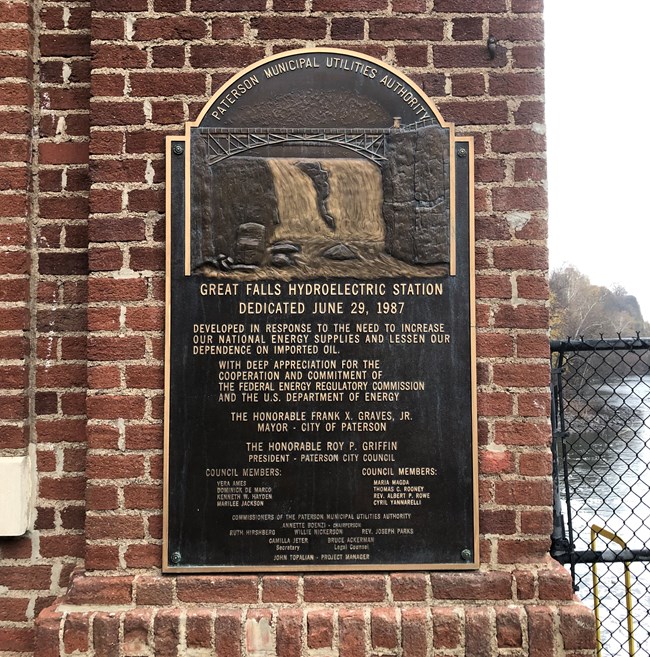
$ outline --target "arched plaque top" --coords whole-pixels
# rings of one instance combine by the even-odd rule
[[[417,84],[395,68],[365,54],[341,49],[327,48],[314,48],[286,51],[252,64],[231,78],[210,98],[195,121],[188,124],[189,128],[315,128],[387,128],[424,123],[450,129],[452,125],[444,121],[436,107]]]

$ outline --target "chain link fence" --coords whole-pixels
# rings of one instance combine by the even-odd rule
[[[595,609],[598,629],[598,655],[616,657],[623,655],[650,656],[650,340],[638,337],[627,339],[551,341],[552,386],[552,409],[555,495],[552,555],[571,569],[575,589],[583,601]]]

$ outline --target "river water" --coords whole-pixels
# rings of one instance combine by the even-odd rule
[[[592,526],[596,525],[616,534],[631,549],[650,548],[650,376],[635,376],[589,388],[587,406],[579,397],[568,401],[566,416],[569,432],[567,440],[567,460],[569,465],[570,515],[565,503],[565,521],[570,517],[573,525],[573,537],[576,550],[590,549]],[[602,654],[616,657],[629,654],[624,564],[597,564]],[[650,657],[650,562],[635,562],[630,565],[635,654],[639,657]],[[591,564],[578,564],[576,568],[576,582],[579,586],[578,594],[592,609],[594,604],[594,582]],[[596,537],[595,549],[620,550],[619,545],[601,534]],[[587,418],[588,429],[581,418]]]

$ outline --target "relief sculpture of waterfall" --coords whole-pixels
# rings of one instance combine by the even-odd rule
[[[444,275],[448,271],[450,230],[448,133],[434,126],[424,126],[417,129],[389,131],[385,138],[385,157],[380,161],[358,156],[340,147],[301,146],[297,157],[290,148],[265,147],[260,154],[253,148],[207,165],[199,159],[192,172],[192,193],[201,199],[201,212],[192,228],[192,259],[194,272],[212,276],[278,277],[283,279],[322,276],[365,278],[369,276],[402,276],[415,277]],[[211,135],[193,135],[194,148],[209,161]]]

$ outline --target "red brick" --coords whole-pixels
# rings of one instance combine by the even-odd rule
[[[546,451],[542,452],[522,453],[519,458],[519,473],[525,476],[550,476],[552,473],[552,460],[550,452]],[[548,417],[548,413],[544,413],[544,417]]]
[[[212,27],[212,39],[229,39],[233,40],[242,37],[244,33],[244,25],[241,19],[237,17],[218,16],[213,18]]]
[[[146,297],[147,289],[146,283],[143,279],[135,278],[128,279],[102,278],[95,277],[90,279],[89,284],[89,301],[138,301],[142,300]]]
[[[519,245],[515,246],[496,246],[493,251],[494,263],[497,268],[502,269],[546,269],[547,261],[547,252],[545,248],[540,246],[526,245]]]
[[[553,563],[549,570],[542,570],[538,571],[539,595],[540,600],[572,600],[574,595],[572,581],[569,571],[563,567]]]
[[[122,515],[114,514],[97,516],[90,514],[86,520],[86,532],[87,538],[91,540],[100,539],[140,539],[144,538],[144,525],[142,517],[137,515]]]
[[[100,307],[96,308],[88,308],[88,327],[90,331],[101,330],[115,330],[119,328],[120,324],[120,308],[109,308]]]
[[[27,167],[21,166],[9,169],[5,167],[0,172],[0,190],[21,190],[27,187],[28,181]],[[7,247],[11,246],[22,245],[25,243],[24,239],[20,241],[14,241],[21,237],[21,230],[24,235],[27,227],[23,224],[9,224],[3,223],[3,232],[6,232],[8,240],[6,244]],[[16,125],[12,119],[12,125]]]
[[[219,45],[195,45],[191,47],[190,56],[190,62],[193,67],[200,68],[228,67],[237,68],[242,68],[262,58],[264,53],[264,48],[243,45],[227,44],[221,44]]]
[[[162,508],[162,491],[158,485],[134,485],[124,487],[125,504],[125,508],[130,509],[158,509]]]
[[[144,472],[144,457],[139,455],[107,455],[89,454],[87,458],[87,467],[86,471],[89,479],[106,479],[110,480],[121,479],[133,479],[143,476]]]
[[[122,251],[118,248],[111,247],[103,249],[93,248],[88,251],[88,266],[90,271],[112,271],[119,270],[122,266],[124,259]]]
[[[124,654],[129,656],[134,655],[142,655],[149,647],[149,635],[153,617],[153,610],[133,609],[126,612],[124,619]]]
[[[513,64],[515,68],[522,68],[526,69],[531,68],[542,68],[544,64],[544,50],[543,45],[517,45],[512,48]]]
[[[426,13],[426,0],[393,0],[392,4],[393,12],[396,13]]]
[[[503,538],[499,540],[497,552],[498,562],[504,564],[511,564],[524,563],[528,564],[541,563],[546,559],[550,548],[550,538],[536,539],[521,539],[511,540]],[[548,500],[547,505],[551,503]]]
[[[483,19],[480,17],[464,17],[460,18],[455,18],[452,22],[452,38],[456,41],[473,41],[482,40],[483,30]]]
[[[552,515],[549,509],[544,511],[521,511],[521,530],[522,534],[537,535],[542,535],[546,536],[552,533],[553,527]]]
[[[333,18],[331,25],[331,34],[333,39],[341,39],[360,40],[363,38],[364,30],[364,20],[360,18],[350,17],[343,17],[339,18]]]
[[[47,38],[40,41],[41,56],[46,57],[62,57],[85,56],[89,55],[89,44],[90,40],[88,34],[48,34]]]
[[[495,58],[491,59],[485,44],[472,45],[468,44],[457,44],[453,45],[433,45],[433,63],[438,68],[497,68],[505,66],[507,62],[506,51],[503,47],[498,46],[496,52]]]
[[[15,654],[24,652],[31,653],[34,649],[34,629],[26,627],[0,627],[0,645],[10,647]],[[45,642],[41,628],[37,635],[39,637],[41,645]]]
[[[334,636],[333,617],[333,611],[328,609],[319,610],[309,611],[307,617],[307,643],[308,647],[313,649],[322,648],[331,648]]]
[[[145,351],[145,341],[144,337],[138,336],[121,336],[117,337],[91,336],[88,341],[88,356],[91,361],[131,360],[143,358]]]
[[[301,638],[302,616],[302,609],[285,608],[280,610],[278,614],[276,630],[276,636],[277,652],[284,657],[299,657],[302,653]]]
[[[358,657],[365,654],[365,624],[363,610],[354,610],[344,609],[339,612],[339,653],[340,657]]]
[[[172,96],[180,94],[185,95],[202,95],[205,88],[205,78],[203,74],[197,73],[175,72],[173,73],[134,73],[130,75],[131,83],[131,91],[133,97],[142,96]]]
[[[153,68],[182,68],[185,61],[185,49],[181,46],[158,46],[152,49]]]
[[[435,649],[454,648],[459,647],[461,640],[461,621],[455,609],[440,606],[431,608],[432,626],[432,644]]]
[[[477,404],[479,415],[485,417],[494,417],[511,415],[513,410],[513,403],[512,398],[508,393],[494,392],[478,392]]]
[[[542,17],[518,17],[514,18],[508,17],[492,17],[489,22],[489,26],[491,33],[498,34],[500,40],[515,41],[541,41],[544,35],[543,22]]]
[[[488,609],[474,608],[471,607],[466,609],[465,628],[465,646],[466,654],[476,657],[490,657],[493,653],[491,648],[492,638],[492,625]]]
[[[50,590],[52,567],[48,565],[31,565],[27,566],[16,566],[10,565],[0,566],[0,584],[14,590]],[[3,556],[6,556],[4,549],[3,550]]]
[[[356,575],[316,576],[306,576],[304,582],[304,598],[306,602],[379,602],[385,599],[385,589],[383,577],[375,575],[368,575],[360,576]]]
[[[91,110],[93,118],[93,126],[117,126],[134,124],[139,125],[144,123],[145,118],[143,104],[142,102],[123,102],[111,101],[109,102],[91,102]]]
[[[554,645],[555,641],[554,621],[551,609],[547,607],[530,605],[526,609],[528,621],[529,657],[551,657],[552,653],[549,655],[549,647]]]
[[[546,335],[540,334],[522,334],[517,337],[517,356],[523,358],[548,358],[549,354],[549,343]]]
[[[90,604],[107,605],[130,604],[132,596],[132,578],[124,576],[89,577],[77,576],[73,578],[66,600],[71,604],[80,605]]]
[[[512,72],[508,73],[500,73],[490,74],[489,83],[490,94],[494,96],[507,96],[511,97],[520,96],[529,96],[542,95],[544,92],[544,81],[543,74],[531,72]]]
[[[20,28],[18,29],[4,29],[0,30],[0,50],[17,51],[29,51],[31,48],[31,36],[26,28]]]
[[[516,518],[516,514],[514,510],[492,510],[482,509],[479,515],[480,532],[485,535],[490,534],[511,535],[517,533]]]
[[[595,619],[593,613],[585,606],[576,603],[570,606],[564,606],[560,607],[560,630],[565,650],[586,650],[593,651],[596,647],[596,642]]]
[[[511,608],[501,607],[496,609],[496,622],[497,644],[498,648],[516,648],[522,646],[523,636],[520,616],[518,610]]]
[[[495,327],[500,328],[511,328],[544,329],[548,326],[549,318],[549,310],[544,306],[519,305],[517,306],[501,305],[495,315]]]
[[[146,18],[141,18],[135,21],[135,39],[141,41],[150,41],[159,39],[166,40],[187,40],[202,39],[206,34],[206,22],[203,18],[187,16],[164,16],[166,17]]]
[[[551,498],[551,485],[550,480],[538,481],[540,480],[517,480],[513,481],[496,481],[496,495],[495,500],[497,504],[512,506],[516,505],[537,506],[545,506],[550,504]]]
[[[120,620],[119,615],[113,613],[103,612],[99,612],[94,616],[93,623],[93,644],[96,657],[117,657],[119,642],[119,630]]]
[[[140,241],[144,239],[145,235],[145,229],[143,219],[131,217],[119,218],[110,218],[93,218],[89,223],[89,240],[96,242],[131,241]]]
[[[137,605],[146,605],[163,606],[172,604],[173,594],[173,581],[171,580],[156,576],[148,576],[144,575],[138,577],[135,581],[135,601]]]
[[[395,55],[397,64],[401,67],[423,67],[427,66],[427,61],[428,47],[425,45],[409,45],[405,46],[395,46]]]
[[[531,600],[535,595],[535,585],[533,573],[526,571],[515,571],[515,575],[517,592],[517,598],[520,600]]]
[[[495,442],[498,444],[528,446],[546,445],[550,443],[550,428],[546,423],[542,424],[534,424],[530,422],[521,422],[497,422],[495,426]]]
[[[424,601],[426,598],[427,578],[424,574],[414,573],[398,573],[391,575],[391,590],[394,601]]]
[[[89,149],[92,154],[121,154],[123,149],[124,135],[119,132],[112,132],[100,130],[93,130],[90,141]],[[91,204],[93,201],[93,197],[111,191],[115,193],[116,190],[107,190],[91,189],[90,194]]]
[[[483,75],[479,73],[460,73],[451,75],[452,85],[452,95],[456,97],[462,97],[482,95],[485,93],[485,81]]]
[[[4,597],[6,598],[0,599],[0,616],[6,621],[12,621],[25,622],[27,619],[27,608],[30,601],[29,598]]]
[[[215,623],[215,644],[217,657],[239,657],[241,654],[241,640],[240,636],[241,612],[237,610],[231,609],[217,608]]]
[[[178,599],[184,602],[227,603],[252,603],[257,601],[257,578],[252,576],[211,576],[207,577],[195,576],[187,576],[177,581],[177,593]]]
[[[150,543],[142,545],[129,545],[126,550],[124,557],[127,568],[161,568],[161,546]]]
[[[393,608],[374,608],[371,614],[371,640],[373,648],[381,648],[394,649],[398,647],[398,634],[396,610]]]
[[[512,453],[503,451],[494,451],[482,450],[479,455],[480,471],[483,474],[497,474],[510,473],[514,472],[514,457]]]
[[[265,576],[262,580],[263,589],[262,592],[262,601],[267,602],[275,602],[296,603],[298,596],[298,577],[294,576]]]
[[[326,19],[321,17],[283,16],[264,16],[251,19],[251,26],[257,30],[257,37],[260,39],[320,39],[325,37],[326,27]]]
[[[86,545],[85,552],[85,565],[88,570],[117,570],[120,566],[119,548],[115,545]]]
[[[520,394],[518,397],[518,407],[519,415],[526,417],[548,417],[550,413],[550,398],[548,394],[536,393],[530,393],[528,394]]]
[[[63,419],[59,420],[37,420],[36,427],[39,443],[62,442],[80,442],[85,440],[85,421],[74,419]]]
[[[39,480],[39,494],[43,499],[64,500],[82,500],[85,496],[85,479],[73,477],[69,477],[57,479],[42,477]]]
[[[479,6],[474,0],[436,0],[435,7],[435,11],[440,12],[477,13],[501,13],[506,11],[506,0],[482,0]]]
[[[431,580],[433,597],[440,600],[452,599],[457,600],[498,600],[510,598],[511,577],[508,573],[492,571],[490,572],[455,573],[431,573]]]
[[[548,284],[545,276],[533,276],[521,275],[516,278],[517,292],[520,298],[545,300],[548,299]]]
[[[190,8],[194,11],[209,11],[213,12],[217,11],[232,12],[263,11],[266,7],[266,0],[192,0]]]
[[[512,0],[512,11],[516,13],[541,13],[543,10],[543,0]]]
[[[527,153],[544,152],[546,144],[545,135],[529,129],[520,128],[494,134],[492,138],[492,147],[494,152],[510,154],[513,153]]]
[[[127,449],[161,449],[163,440],[162,427],[160,424],[131,424],[126,427],[125,440]]]
[[[139,419],[143,417],[145,406],[145,401],[144,397],[129,395],[99,395],[90,397],[87,399],[88,414],[90,418],[99,419]]]
[[[387,9],[387,0],[313,0],[312,9],[315,11],[335,12],[344,11],[360,12],[367,11],[381,11]]]
[[[506,187],[493,190],[493,205],[494,209],[499,211],[518,210],[545,210],[547,201],[545,189],[538,187]]]
[[[119,183],[130,182],[143,182],[145,178],[146,163],[142,160],[130,159],[124,159],[120,160],[96,160],[91,163],[91,171],[95,180],[107,183],[115,182]],[[113,240],[118,239],[114,235]]]
[[[196,609],[188,612],[186,623],[186,641],[188,648],[210,648],[212,644],[212,629],[213,623],[212,612],[208,609]]]
[[[89,510],[113,510],[118,508],[118,492],[116,486],[105,486],[89,483],[86,488],[86,505]]]
[[[374,18],[369,20],[369,35],[371,39],[382,40],[412,40],[441,41],[443,37],[444,22],[437,18],[418,18],[393,17],[389,18]]]
[[[426,657],[428,653],[427,625],[427,614],[425,609],[417,608],[406,608],[402,610],[402,653],[403,657]]]

